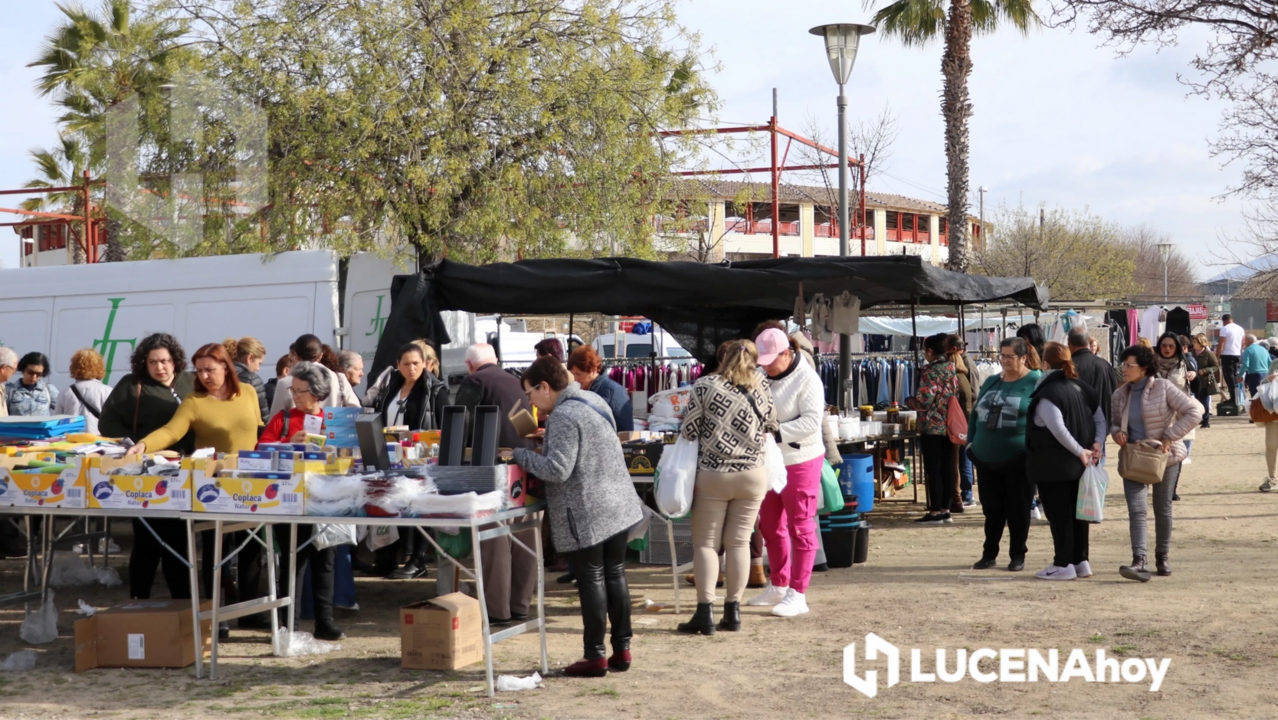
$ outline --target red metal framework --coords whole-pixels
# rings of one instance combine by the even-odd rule
[[[106,235],[105,216],[93,217],[94,208],[91,192],[93,186],[103,184],[102,180],[93,181],[87,169],[83,174],[83,181],[80,185],[46,188],[27,188],[11,190],[0,190],[0,195],[29,195],[65,192],[81,192],[84,211],[83,216],[33,211],[15,208],[0,207],[0,213],[10,213],[36,219],[0,223],[0,227],[30,227],[34,229],[44,226],[58,227],[84,250],[86,262],[95,263],[101,260],[99,250]],[[40,249],[33,237],[32,253],[38,255]],[[74,231],[78,224],[79,232]],[[24,254],[20,248],[20,257]]]
[[[794,223],[780,223],[780,210],[779,187],[782,173],[787,170],[800,171],[838,168],[838,151],[830,148],[780,126],[775,111],[767,125],[721,128],[675,130],[660,132],[661,137],[670,136],[769,132],[771,163],[765,167],[676,172],[680,176],[696,176],[742,174],[750,174],[756,172],[769,172],[771,184],[771,207],[772,219],[768,222],[773,240],[773,257],[780,257],[780,235],[795,234]],[[865,209],[866,186],[864,170],[864,156],[857,158],[848,158],[848,166],[858,168],[858,203],[854,217],[854,237],[859,234],[861,242],[861,255],[866,256]],[[798,143],[834,157],[836,162],[811,165],[787,165],[788,154],[794,142]],[[837,237],[837,223],[832,215],[830,224],[832,236]],[[782,137],[786,138],[785,151],[779,152],[779,142]],[[751,222],[749,226],[761,229],[765,222]]]

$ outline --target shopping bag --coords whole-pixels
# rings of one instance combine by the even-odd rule
[[[334,524],[318,524],[316,528],[317,532],[313,544],[318,549],[323,549],[345,545],[354,545],[358,542],[356,525]]]
[[[643,516],[641,520],[633,526],[627,530],[628,548],[637,552],[641,552],[647,549],[648,545],[648,532],[653,514],[652,510],[645,505],[642,505]]]
[[[374,526],[365,538],[366,545],[370,551],[375,551],[381,548],[392,544],[399,540],[399,530],[394,526]]]
[[[460,560],[470,556],[473,551],[472,535],[469,528],[461,528],[459,532],[452,534],[445,532],[437,532],[435,539],[440,548],[449,556],[456,560]]]
[[[769,490],[779,494],[786,486],[788,478],[784,459],[773,435],[765,434],[764,458],[769,478]]]
[[[960,405],[956,395],[951,395],[947,403],[946,420],[946,429],[948,438],[952,444],[962,446],[967,444],[968,429],[967,416]]]
[[[823,465],[821,480],[821,494],[819,498],[818,514],[826,514],[840,511],[845,507],[841,488],[838,481],[838,473],[829,462],[825,461]]]
[[[654,497],[658,510],[668,518],[683,518],[690,514],[692,504],[699,449],[698,442],[680,436],[674,445],[663,452],[656,470],[654,480]]]
[[[1076,507],[1076,519],[1091,523],[1100,523],[1103,519],[1103,510],[1108,481],[1108,473],[1098,464],[1088,464],[1080,481]]]

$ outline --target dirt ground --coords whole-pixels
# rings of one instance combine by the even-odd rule
[[[400,670],[396,607],[433,593],[434,582],[359,580],[360,611],[338,617],[351,637],[332,655],[298,659],[270,658],[265,634],[237,631],[223,649],[220,680],[194,680],[193,670],[101,670],[74,674],[71,629],[76,599],[104,607],[126,600],[126,588],[65,588],[59,591],[61,637],[40,649],[35,671],[0,674],[0,718],[406,718],[429,717],[528,718],[723,718],[838,717],[941,718],[974,715],[1118,718],[1258,718],[1278,716],[1278,642],[1275,552],[1278,548],[1278,496],[1256,492],[1264,474],[1262,430],[1232,417],[1200,433],[1181,482],[1172,557],[1175,575],[1140,584],[1121,579],[1116,569],[1131,559],[1121,481],[1112,473],[1104,523],[1092,531],[1091,556],[1094,578],[1051,584],[1032,575],[1050,561],[1051,543],[1047,525],[1033,526],[1026,572],[971,571],[983,541],[979,507],[943,527],[914,528],[919,505],[889,503],[874,513],[869,563],[816,575],[808,597],[813,612],[795,619],[778,619],[754,608],[746,609],[743,631],[706,638],[679,635],[675,612],[635,613],[634,669],[593,681],[554,677],[554,671],[581,656],[580,622],[574,590],[550,584],[548,596],[550,676],[542,690],[485,696],[482,664],[451,673]],[[1161,691],[1151,693],[1147,684],[1046,683],[911,683],[905,659],[901,683],[868,699],[842,682],[844,646],[874,632],[901,648],[922,648],[927,659],[944,648],[1059,648],[1062,662],[1073,648],[1128,658],[1171,658]],[[499,644],[494,652],[499,673],[526,675],[537,667],[537,636],[528,634]],[[628,572],[635,601],[672,602],[668,570],[636,565]],[[0,608],[0,656],[25,647],[18,636],[21,608]],[[3,560],[4,592],[19,578],[17,560]]]

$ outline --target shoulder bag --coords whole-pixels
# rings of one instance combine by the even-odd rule
[[[1119,473],[1122,478],[1138,483],[1150,485],[1160,483],[1167,465],[1168,453],[1163,452],[1161,445],[1152,446],[1146,441],[1129,441],[1119,452]],[[1130,413],[1132,388],[1128,385],[1128,403],[1125,409],[1120,429],[1126,436]]]
[[[72,383],[69,388],[85,409],[96,418],[100,418],[101,410],[88,402],[76,386],[76,384]]]

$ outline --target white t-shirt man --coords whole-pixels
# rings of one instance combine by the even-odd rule
[[[1231,321],[1230,323],[1223,325],[1220,331],[1221,353],[1222,356],[1241,356],[1242,352],[1242,344],[1245,336],[1245,332],[1241,326]]]

